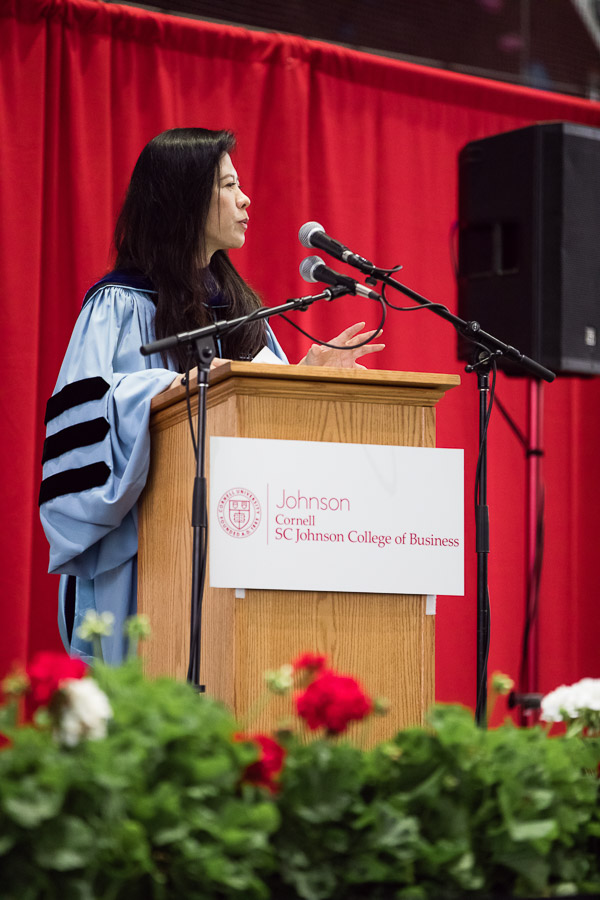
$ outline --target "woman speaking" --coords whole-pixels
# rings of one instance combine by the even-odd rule
[[[103,660],[116,665],[123,657],[122,627],[126,618],[136,612],[137,576],[137,501],[147,478],[150,447],[148,424],[152,397],[181,381],[188,365],[187,348],[179,344],[169,354],[141,356],[140,346],[166,336],[203,327],[215,320],[241,317],[261,306],[261,300],[233,267],[227,251],[243,246],[249,224],[249,199],[242,189],[230,156],[236,143],[232,132],[183,127],[163,132],[147,144],[136,163],[115,231],[116,268],[87,292],[46,411],[47,436],[44,446],[40,508],[42,523],[50,545],[50,573],[61,573],[59,593],[59,627],[66,649],[84,657],[91,656],[91,646],[76,633],[87,610],[114,613],[114,635],[102,639]],[[228,359],[252,359],[265,347],[287,362],[270,326],[257,319],[219,340],[215,366]],[[359,332],[365,323],[356,323],[331,341],[348,348],[342,351],[313,345],[301,364],[356,367],[359,356],[383,349],[383,344],[356,345],[370,336]]]

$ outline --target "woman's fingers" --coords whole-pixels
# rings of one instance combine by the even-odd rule
[[[362,321],[350,326],[345,329],[336,337],[331,339],[328,343],[339,344],[347,344],[357,337],[358,334],[364,326],[366,322]]]
[[[300,364],[313,365],[321,365],[333,367],[360,367],[356,360],[365,355],[378,352],[384,349],[385,343],[364,343],[381,332],[377,329],[361,332],[366,322],[362,321],[347,327],[336,337],[328,341],[329,344],[337,345],[339,349],[313,344],[306,356]]]
[[[341,345],[346,344],[349,348],[353,347],[362,342],[367,341],[379,333],[377,328],[366,332],[360,333],[365,324],[364,322],[359,322],[347,328],[335,338],[331,339],[328,343]],[[372,344],[371,347],[377,347],[382,348],[386,345],[378,345]]]
[[[365,321],[361,321],[347,327],[339,336],[341,338],[345,336],[349,339],[351,337],[363,328],[365,324]]]
[[[364,326],[365,322],[359,322],[346,329],[339,335],[337,339],[333,339],[330,343],[338,344],[345,343],[352,355],[353,360],[365,355],[382,351],[385,347],[385,343],[364,343],[378,334],[378,330],[374,329],[366,332],[360,332]],[[364,346],[356,346],[361,344]]]
[[[368,354],[381,351],[387,346],[383,343],[374,344],[376,343],[368,343],[363,346],[354,348],[354,354],[356,358]]]

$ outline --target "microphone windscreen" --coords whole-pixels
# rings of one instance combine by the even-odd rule
[[[310,241],[311,235],[318,231],[325,233],[325,230],[321,224],[317,222],[312,221],[306,223],[300,228],[298,237],[300,242],[304,247],[309,248],[313,246]]]
[[[300,274],[303,279],[308,282],[316,282],[320,280],[314,275],[315,268],[320,265],[325,265],[322,259],[317,256],[312,256],[304,259],[301,263],[299,269]]]

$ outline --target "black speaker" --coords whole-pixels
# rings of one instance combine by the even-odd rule
[[[459,154],[459,254],[458,265],[459,317],[478,321],[483,329],[556,372],[566,374],[600,374],[600,129],[559,122],[543,123],[468,143]],[[460,339],[459,359],[472,359],[472,346]],[[503,359],[499,364],[508,374],[525,374]]]

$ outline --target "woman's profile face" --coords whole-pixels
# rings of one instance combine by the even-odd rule
[[[204,239],[206,256],[205,265],[209,262],[214,252],[220,249],[231,249],[243,247],[249,219],[246,211],[251,201],[241,190],[237,173],[228,153],[225,153],[220,161],[219,171],[214,186],[206,223]]]

